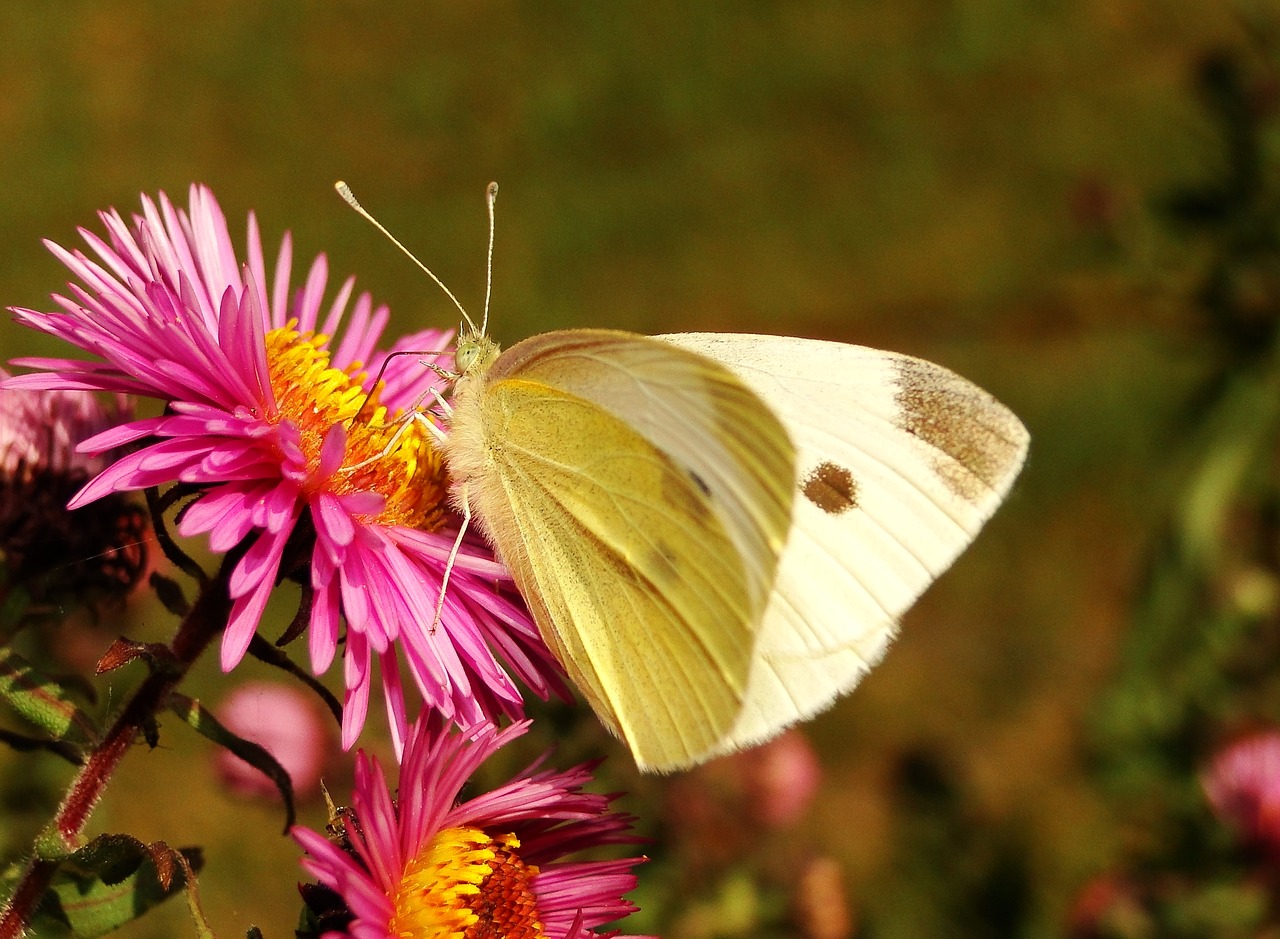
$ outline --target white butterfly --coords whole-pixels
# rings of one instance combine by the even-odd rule
[[[546,641],[607,727],[624,739],[642,770],[675,770],[759,742],[826,707],[881,658],[902,614],[969,543],[1004,497],[1024,462],[1029,435],[1015,416],[988,394],[944,368],[909,356],[832,342],[771,336],[691,333],[652,338],[608,330],[563,330],[532,337],[502,352],[462,311],[467,324],[457,345],[457,378],[442,446],[465,523],[476,518],[516,581]],[[338,184],[344,198],[441,284]],[[492,259],[494,183],[488,190]]]
[[[524,595],[545,639],[606,725],[626,741],[642,770],[672,770],[761,741],[832,703],[880,659],[901,615],[970,541],[1006,493],[1023,462],[1029,437],[1017,418],[990,396],[942,367],[911,357],[831,342],[753,335],[677,334],[654,339],[606,330],[566,330],[535,336],[503,352],[479,333],[465,334],[458,347],[462,366],[445,453],[461,508],[477,517]]]

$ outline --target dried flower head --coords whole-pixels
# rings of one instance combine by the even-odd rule
[[[132,500],[120,494],[71,512],[67,501],[110,461],[107,457],[77,454],[76,444],[129,418],[132,412],[124,398],[118,397],[108,406],[94,396],[79,392],[0,390],[0,554],[6,590],[23,589],[33,603],[66,606],[120,598],[133,588],[146,568],[148,526],[146,512]]]

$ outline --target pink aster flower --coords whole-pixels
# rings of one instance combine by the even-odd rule
[[[392,796],[377,760],[358,753],[352,807],[340,820],[334,841],[313,830],[295,827],[291,834],[310,855],[301,865],[345,905],[345,914],[328,911],[326,936],[349,936],[358,939],[534,937],[596,937],[598,928],[636,910],[623,896],[637,885],[632,868],[643,859],[572,861],[565,856],[602,845],[637,843],[628,816],[608,811],[612,797],[582,791],[592,777],[589,764],[562,772],[540,769],[541,760],[498,789],[455,805],[459,791],[480,764],[508,741],[526,732],[526,721],[500,730],[485,724],[463,734],[424,717],[414,726],[400,771],[398,803]]]
[[[218,553],[249,543],[229,582],[234,605],[222,642],[222,668],[229,670],[242,660],[277,581],[303,571],[282,569],[286,546],[311,536],[309,648],[312,669],[318,673],[330,667],[346,624],[343,745],[350,747],[364,723],[377,661],[397,747],[407,724],[396,647],[428,705],[463,725],[522,712],[516,677],[541,697],[563,689],[558,670],[503,569],[480,538],[467,538],[457,556],[439,624],[433,626],[442,577],[458,528],[447,504],[447,471],[426,427],[396,417],[421,406],[441,379],[430,367],[450,364],[446,354],[397,356],[377,348],[389,314],[363,293],[348,311],[354,280],[348,278],[326,306],[327,262],[317,257],[301,289],[291,290],[291,239],[286,235],[270,277],[254,216],[248,216],[248,262],[238,260],[221,210],[208,188],[192,186],[189,213],[147,197],[129,225],[115,210],[101,214],[108,239],[80,230],[97,259],[47,243],[80,280],[51,314],[15,308],[18,320],[95,354],[99,360],[25,359],[18,363],[41,370],[9,380],[8,387],[104,391],[153,397],[166,404],[164,416],[123,422],[81,445],[91,454],[127,445],[136,448],[84,486],[71,504],[81,506],[116,491],[182,483],[199,494],[180,516],[179,531],[186,536],[205,534]],[[427,330],[402,338],[391,350],[444,349],[448,334]]]

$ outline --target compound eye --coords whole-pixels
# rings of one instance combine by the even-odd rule
[[[461,373],[465,373],[476,360],[479,351],[477,346],[472,343],[461,343],[455,354],[455,362],[456,370]]]

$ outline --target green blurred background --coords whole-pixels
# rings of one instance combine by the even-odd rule
[[[1215,692],[1223,713],[1189,737],[1115,719],[1136,694],[1180,728],[1183,673],[1161,656],[1197,650],[1172,627],[1143,645],[1152,621],[1190,621],[1219,594],[1188,588],[1165,617],[1147,603],[1188,491],[1216,444],[1206,438],[1223,387],[1252,368],[1269,341],[1276,257],[1232,239],[1239,211],[1272,225],[1265,161],[1248,193],[1228,196],[1239,150],[1275,155],[1279,16],[1275,3],[1213,0],[924,0],[716,4],[629,3],[109,3],[9,3],[0,8],[0,303],[44,308],[66,277],[38,239],[71,243],[99,208],[135,209],[139,193],[163,189],[182,202],[192,180],[212,185],[238,237],[252,208],[272,245],[289,228],[302,264],[318,253],[391,305],[399,330],[455,320],[442,295],[331,193],[335,178],[347,179],[366,205],[476,310],[484,296],[484,184],[499,180],[492,330],[504,343],[551,328],[592,324],[651,332],[709,329],[795,333],[889,348],[942,362],[989,389],[1023,417],[1033,436],[1029,465],[1007,504],[973,548],[909,616],[889,657],[856,692],[806,728],[825,769],[820,797],[802,823],[726,860],[714,835],[667,809],[670,780],[635,780],[617,746],[605,774],[657,842],[638,897],[647,914],[631,925],[675,936],[793,935],[785,914],[796,874],[812,856],[836,858],[861,936],[1063,936],[1080,887],[1117,869],[1138,880],[1183,849],[1163,844],[1171,813],[1210,825],[1192,773],[1222,726],[1280,716],[1265,674]],[[228,799],[208,777],[209,746],[166,724],[160,749],[134,753],[92,827],[206,847],[205,902],[222,937],[259,923],[269,939],[290,935],[297,912],[295,847],[278,835],[280,812]],[[40,787],[66,777],[61,766],[0,752],[10,825],[0,825],[0,845],[12,857],[43,815]],[[1220,266],[1258,258],[1248,282],[1260,331],[1224,341],[1206,288]],[[554,726],[572,726],[565,761],[589,752],[580,723],[556,710],[512,766],[540,751]],[[180,900],[129,927],[130,936],[189,935]],[[172,628],[159,608],[141,601],[115,629],[152,639]],[[67,352],[7,322],[0,326],[3,356]],[[214,700],[230,686],[209,660],[190,690]],[[1199,881],[1231,889],[1235,861],[1226,853]],[[1227,198],[1226,219],[1195,214],[1195,196]],[[1182,587],[1205,581],[1204,563],[1168,575]],[[1204,935],[1236,935],[1210,916]],[[347,773],[336,768],[332,787],[341,802]],[[1230,102],[1213,82],[1229,71]]]

